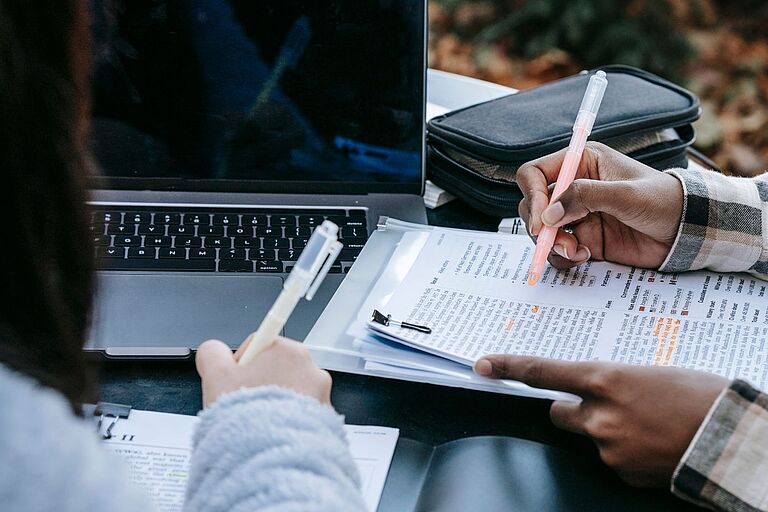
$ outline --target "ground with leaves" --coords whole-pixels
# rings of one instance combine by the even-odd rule
[[[768,1],[746,0],[738,2],[703,0],[616,1],[610,0],[429,0],[430,34],[429,57],[430,67],[472,76],[522,89],[575,73],[582,69],[610,63],[625,63],[645,68],[678,82],[698,94],[702,103],[702,119],[696,123],[697,140],[696,147],[709,156],[722,168],[735,174],[749,176],[768,170]]]

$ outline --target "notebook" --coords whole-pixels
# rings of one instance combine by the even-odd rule
[[[139,410],[133,410],[128,406],[116,404],[101,404],[86,408],[86,415],[95,417],[106,448],[124,458],[129,465],[131,481],[147,490],[158,512],[178,512],[182,510],[190,462],[193,432],[198,420],[197,416],[182,415]],[[382,493],[400,431],[395,428],[372,426],[345,425],[349,446],[360,475],[364,500],[371,512],[376,510]]]

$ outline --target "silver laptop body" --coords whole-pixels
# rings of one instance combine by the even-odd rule
[[[114,358],[184,358],[206,339],[218,338],[235,347],[256,328],[271,305],[313,225],[325,218],[340,222],[347,251],[311,302],[302,301],[286,326],[284,335],[302,340],[336,290],[381,214],[426,223],[424,204],[425,1],[421,0],[247,2],[208,0],[181,4],[169,2],[161,9],[129,3],[120,14],[110,10],[106,2],[93,2],[95,68],[92,143],[99,171],[91,177],[94,243],[98,264],[98,288],[87,349]]]

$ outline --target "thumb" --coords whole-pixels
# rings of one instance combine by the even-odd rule
[[[627,217],[633,202],[637,196],[633,191],[632,183],[625,181],[603,181],[588,179],[579,179],[574,181],[566,191],[558,197],[556,202],[547,207],[542,213],[542,222],[548,226],[561,227],[565,225],[582,219],[592,212],[603,212],[615,217],[621,222]]]
[[[196,368],[201,378],[223,371],[229,371],[235,362],[231,348],[220,340],[207,340],[198,347],[195,359]]]

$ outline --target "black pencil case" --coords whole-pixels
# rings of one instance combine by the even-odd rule
[[[572,134],[572,126],[589,78],[589,73],[585,72],[514,94],[451,112],[433,119],[428,124],[428,157],[430,178],[433,182],[484,213],[504,217],[517,216],[517,205],[523,196],[515,182],[515,173],[522,164],[566,147]],[[691,123],[700,116],[699,100],[693,93],[654,74],[627,66],[613,65],[599,68],[607,72],[608,84],[590,139],[602,142],[635,159],[659,170],[687,166],[687,148],[694,142],[694,131]]]

